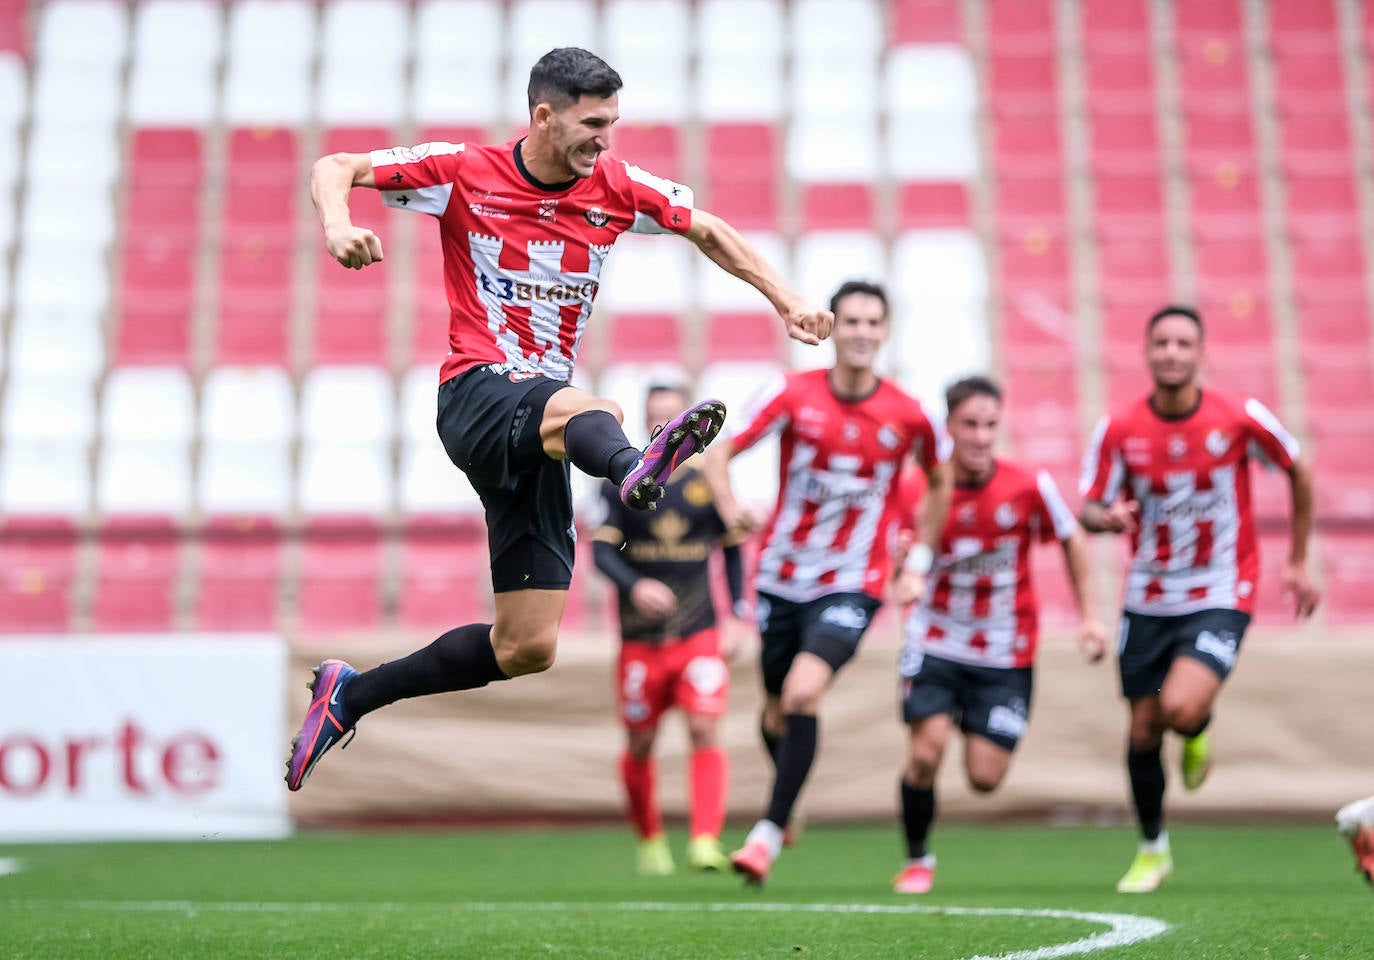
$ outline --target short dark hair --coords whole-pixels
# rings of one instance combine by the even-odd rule
[[[1002,388],[988,375],[977,374],[962,378],[949,386],[945,393],[947,415],[952,414],[961,404],[975,396],[989,396],[1000,403],[1003,399]]]
[[[681,382],[662,380],[649,383],[646,392],[646,401],[651,398],[656,394],[665,392],[676,393],[686,398],[689,394],[688,390],[685,384]]]
[[[878,298],[882,304],[885,318],[889,312],[888,300],[885,290],[882,285],[874,282],[856,279],[844,282],[834,293],[830,300],[829,309],[832,314],[836,312],[839,303],[845,298],[854,294],[865,294]]]
[[[1196,325],[1200,338],[1204,333],[1204,328],[1202,318],[1198,310],[1187,306],[1175,304],[1168,304],[1159,309],[1148,318],[1146,329],[1146,336],[1149,337],[1156,325],[1162,320],[1172,316],[1179,316],[1189,320]]]
[[[607,99],[621,89],[624,84],[619,74],[598,56],[584,49],[575,47],[559,47],[548,52],[532,67],[527,92],[529,108],[532,112],[538,103],[547,102],[557,110],[579,100],[585,93]]]

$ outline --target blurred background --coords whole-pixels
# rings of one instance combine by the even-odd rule
[[[448,330],[437,230],[430,218],[386,211],[371,192],[353,193],[353,219],[383,237],[385,263],[352,273],[327,258],[304,184],[317,155],[434,140],[498,142],[523,132],[528,67],[553,45],[588,46],[624,76],[613,154],[695,187],[697,204],[734,222],[815,303],[851,276],[888,283],[895,328],[882,367],[940,413],[942,385],[962,372],[990,369],[1008,388],[1007,452],[1046,466],[1071,495],[1086,433],[1103,410],[1149,388],[1140,353],[1144,317],[1170,299],[1200,304],[1208,325],[1210,382],[1263,400],[1301,437],[1316,465],[1318,525],[1311,558],[1328,598],[1313,624],[1296,627],[1276,585],[1287,547],[1287,488],[1281,477],[1257,480],[1264,576],[1256,621],[1217,732],[1223,767],[1181,811],[1322,814],[1374,780],[1368,722],[1374,612],[1374,360],[1370,308],[1374,10],[1358,0],[137,0],[0,0],[0,633],[31,637],[0,646],[0,820],[21,811],[61,833],[51,812],[97,782],[122,798],[139,762],[168,773],[169,804],[206,804],[240,768],[271,833],[287,821],[277,765],[305,695],[282,695],[325,650],[368,666],[491,610],[481,506],[434,437],[434,390]],[[289,812],[302,822],[540,813],[612,816],[619,810],[611,681],[614,619],[587,549],[573,583],[559,668],[543,678],[469,696],[400,706],[368,720],[354,749],[326,763]],[[735,408],[786,370],[827,364],[829,351],[789,345],[763,299],[678,241],[626,235],[615,247],[583,348],[577,383],[621,401],[636,437],[646,380],[672,372]],[[951,814],[1032,811],[1110,819],[1124,814],[1123,721],[1112,670],[1078,666],[1067,638],[1073,612],[1055,554],[1037,558],[1048,633],[1032,735],[1004,792],[972,808],[953,782]],[[888,614],[839,688],[811,798],[818,817],[884,816],[891,812],[900,739],[895,700],[895,618]],[[250,750],[234,726],[168,761],[197,708],[139,741],[71,726],[69,663],[43,659],[57,649],[92,649],[89,724],[111,730],[184,684],[270,719]],[[751,815],[763,795],[754,664],[740,661],[728,741],[737,764],[732,811]],[[138,647],[220,650],[227,631],[276,651],[232,681]],[[739,460],[736,483],[761,505],[776,491],[775,450]],[[1123,556],[1119,543],[1097,543],[1100,613],[1111,620]],[[136,647],[158,664],[102,684]],[[663,779],[670,811],[682,781],[668,758]]]

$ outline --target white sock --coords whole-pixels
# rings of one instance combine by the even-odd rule
[[[767,847],[772,857],[776,859],[781,851],[783,839],[783,829],[767,819],[761,819],[754,826],[746,838],[746,844],[758,841],[763,842]]]
[[[1347,837],[1353,837],[1362,826],[1374,826],[1374,795],[1348,804],[1339,810],[1336,815],[1336,824],[1340,833]]]
[[[906,867],[919,866],[924,866],[933,869],[936,865],[937,861],[935,855],[928,854],[920,858],[908,859],[906,863]]]
[[[1155,840],[1143,840],[1140,845],[1140,851],[1144,853],[1153,854],[1157,854],[1168,853],[1170,849],[1168,832],[1163,830]]]

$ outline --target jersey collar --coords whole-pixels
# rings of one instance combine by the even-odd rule
[[[518,171],[525,180],[535,188],[545,192],[563,192],[574,186],[578,182],[576,177],[558,184],[549,184],[535,178],[527,169],[521,155],[521,146],[527,139],[523,137],[516,141],[512,149],[513,160]]]

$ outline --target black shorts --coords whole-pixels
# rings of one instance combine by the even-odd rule
[[[761,641],[761,665],[765,692],[775,696],[781,694],[783,682],[797,654],[803,651],[818,656],[837,672],[852,657],[881,602],[863,593],[847,592],[828,595],[805,603],[794,602],[763,593],[759,594],[756,608]]]
[[[492,364],[471,369],[439,385],[437,429],[448,456],[467,476],[484,505],[489,545],[493,589],[496,593],[522,589],[569,589],[573,565],[575,536],[568,462],[551,459],[543,450],[539,430],[548,398],[567,384],[538,375],[513,372],[504,365]]]
[[[1123,695],[1131,700],[1157,695],[1175,658],[1185,656],[1198,660],[1213,670],[1224,681],[1233,668],[1244,633],[1250,622],[1250,614],[1228,609],[1208,609],[1189,614],[1170,616],[1155,616],[1126,611],[1122,615],[1118,645],[1118,661]]]
[[[1029,667],[1013,668],[983,667],[927,655],[913,663],[909,656],[904,656],[904,669],[916,671],[902,680],[902,713],[904,722],[910,724],[935,715],[950,715],[965,735],[976,734],[1009,751],[1014,750],[1026,730],[1033,689],[1033,669]]]

